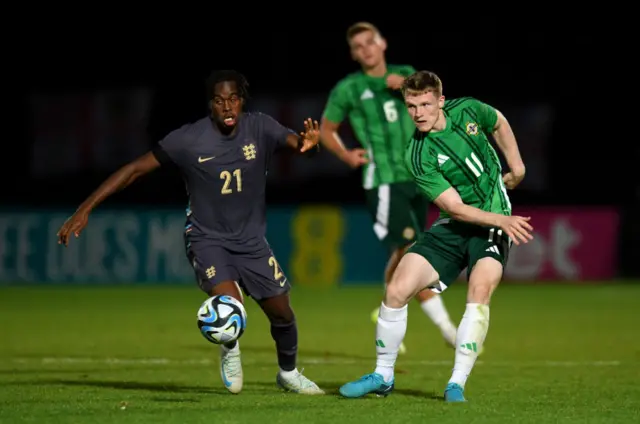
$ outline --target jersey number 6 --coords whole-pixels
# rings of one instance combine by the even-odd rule
[[[398,117],[398,113],[394,100],[390,100],[383,103],[383,108],[385,115],[387,121],[391,123],[397,121]]]

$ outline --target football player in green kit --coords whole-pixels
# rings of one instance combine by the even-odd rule
[[[343,396],[353,398],[372,393],[384,396],[392,392],[394,385],[394,367],[399,348],[407,328],[407,303],[416,293],[426,289],[440,293],[450,285],[466,267],[468,278],[468,288],[466,308],[457,332],[454,369],[444,392],[445,402],[463,402],[465,384],[486,337],[489,325],[489,305],[492,294],[501,280],[511,244],[526,243],[532,239],[530,218],[511,215],[511,205],[506,189],[514,189],[525,176],[525,167],[521,158],[515,137],[505,117],[493,107],[469,97],[445,101],[440,80],[433,72],[421,71],[410,76],[404,81],[402,89],[406,107],[417,128],[405,152],[405,161],[418,187],[441,211],[439,218],[428,231],[422,233],[403,257],[386,289],[378,320],[376,335],[377,362],[375,371],[339,388]],[[503,176],[499,159],[488,138],[488,134],[492,135],[505,158],[510,171]]]
[[[404,161],[404,151],[415,128],[412,120],[406,110],[400,89],[405,78],[416,71],[410,66],[387,64],[385,59],[386,41],[374,25],[360,21],[347,29],[347,39],[353,59],[361,65],[362,70],[349,75],[337,83],[331,92],[323,116],[320,129],[322,144],[339,158],[353,168],[363,166],[363,186],[365,190],[367,205],[374,223],[373,230],[389,251],[390,257],[385,272],[385,283],[389,282],[403,254],[425,227],[429,200],[418,187]],[[434,292],[426,290],[415,295],[422,309],[440,330],[445,340],[451,347],[455,347],[456,329],[440,297]],[[348,119],[357,139],[364,148],[346,149],[338,136],[338,130],[341,123]],[[372,315],[373,322],[377,322],[379,312],[377,308]],[[402,343],[399,348],[401,353],[406,350]]]

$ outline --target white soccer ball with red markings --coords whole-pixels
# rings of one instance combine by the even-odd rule
[[[198,326],[203,337],[214,344],[226,344],[239,339],[242,335],[246,327],[246,311],[242,303],[231,296],[221,295],[211,297],[204,301],[197,313],[198,322]]]

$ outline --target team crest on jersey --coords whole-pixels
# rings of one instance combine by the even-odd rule
[[[410,240],[414,238],[415,234],[415,230],[411,227],[406,227],[403,232],[403,237],[408,240]]]
[[[478,126],[476,123],[472,122],[468,122],[466,125],[466,130],[467,134],[474,136],[478,134]]]
[[[257,153],[255,145],[253,143],[243,146],[243,153],[245,157],[246,160],[251,160],[256,159],[256,153]]]

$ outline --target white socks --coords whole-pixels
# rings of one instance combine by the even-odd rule
[[[455,362],[452,375],[448,383],[456,383],[464,387],[467,379],[474,365],[481,347],[485,340],[489,325],[489,305],[474,303],[468,303],[464,314],[457,331],[456,343]]]
[[[456,351],[453,372],[449,382],[458,384],[464,387],[488,332],[490,314],[488,305],[473,303],[469,303],[458,328],[455,340]],[[395,363],[398,355],[399,347],[406,333],[408,312],[407,306],[397,309],[389,308],[382,302],[380,309],[376,330],[376,345],[377,359],[375,372],[382,375],[387,383],[393,379]],[[421,305],[427,314],[441,329],[449,323],[453,325],[439,296],[431,299]],[[454,334],[457,329],[453,328]]]
[[[456,346],[456,334],[457,330],[456,327],[451,320],[449,315],[440,296],[439,295],[431,298],[421,303],[420,305],[425,314],[429,317],[440,330],[445,340],[452,346]]]
[[[406,333],[407,325],[408,310],[407,305],[399,309],[389,308],[383,302],[380,308],[376,331],[376,345],[377,359],[375,372],[381,374],[384,378],[385,382],[389,382],[393,379],[394,371],[394,367],[398,354],[399,347]]]

